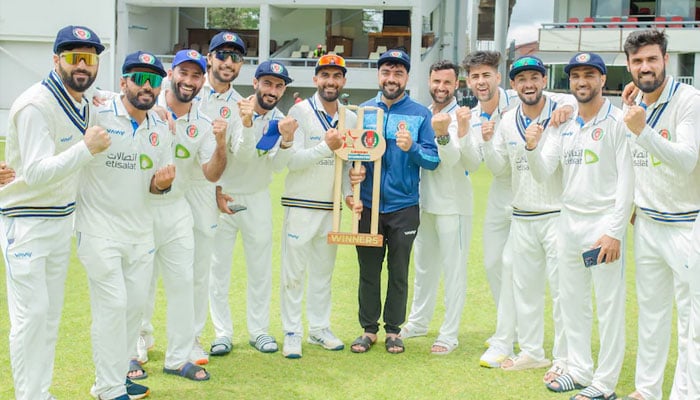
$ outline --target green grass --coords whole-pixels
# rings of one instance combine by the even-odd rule
[[[406,354],[390,355],[383,348],[383,340],[367,354],[357,355],[347,350],[333,353],[304,343],[304,357],[299,360],[287,360],[280,353],[261,354],[248,345],[245,323],[245,267],[240,239],[235,250],[230,301],[232,307],[235,335],[233,352],[225,357],[212,359],[207,368],[212,374],[211,382],[197,383],[162,374],[165,343],[165,300],[160,285],[154,319],[156,344],[145,367],[151,376],[144,383],[151,387],[153,399],[456,399],[562,399],[570,397],[547,392],[541,381],[544,370],[509,372],[481,368],[478,364],[484,341],[495,329],[495,309],[483,271],[481,233],[487,189],[491,179],[484,167],[473,176],[475,199],[474,229],[468,271],[468,294],[461,325],[460,346],[450,356],[438,357],[429,354],[430,347],[437,334],[444,311],[441,294],[428,337],[408,340]],[[52,392],[59,399],[86,399],[94,377],[89,333],[90,315],[86,275],[78,260],[73,255],[66,287],[66,297],[58,344]],[[357,320],[357,293],[358,269],[354,247],[340,246],[333,282],[332,328],[347,345],[362,332]],[[637,317],[631,240],[628,240],[628,287],[626,324],[627,342],[624,365],[617,389],[618,395],[633,391]],[[282,209],[278,202],[283,185],[283,175],[277,175],[271,188],[274,207],[273,297],[271,315],[271,333],[281,340],[282,336],[279,312],[279,243]],[[3,273],[0,283],[0,399],[13,399],[13,392],[7,340],[9,329]],[[666,370],[664,393],[669,394],[676,351],[672,350]],[[546,349],[551,349],[552,325],[548,318],[546,326]],[[206,343],[213,338],[213,330],[208,322],[204,336]],[[593,327],[594,354],[597,354],[597,326]]]

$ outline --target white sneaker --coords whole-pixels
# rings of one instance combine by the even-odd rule
[[[512,352],[508,352],[507,350],[503,349],[496,345],[492,344],[483,354],[480,359],[480,366],[488,368],[499,368],[502,362],[506,360],[510,356]]]
[[[302,357],[302,335],[292,332],[287,332],[284,337],[283,350],[283,356],[287,358],[293,359],[297,359]]]
[[[200,342],[198,338],[196,338],[190,355],[190,359],[194,364],[201,365],[205,365],[209,363],[209,352],[205,351]]]
[[[321,346],[325,349],[335,351],[344,349],[344,343],[339,339],[335,336],[329,328],[326,328],[319,331],[313,332],[309,332],[309,336],[307,340],[308,343]]]
[[[155,341],[153,335],[149,334],[141,334],[137,341],[137,360],[140,364],[144,364],[148,362],[148,351],[154,347]]]

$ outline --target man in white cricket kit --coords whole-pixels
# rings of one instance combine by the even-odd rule
[[[206,68],[206,59],[194,50],[180,50],[175,56],[168,74],[170,85],[158,98],[158,104],[172,114],[175,127],[173,154],[177,175],[171,191],[164,195],[150,196],[154,215],[155,267],[141,333],[152,335],[153,329],[151,322],[154,307],[156,283],[159,273],[162,277],[167,299],[167,331],[168,345],[165,355],[164,369],[168,373],[177,374],[192,380],[207,380],[209,375],[200,368],[189,363],[195,341],[194,332],[194,294],[193,290],[194,236],[192,211],[184,196],[193,175],[201,174],[211,182],[217,182],[226,166],[226,122],[219,120],[212,122],[199,110],[197,96],[205,80]]]
[[[90,394],[99,399],[129,400],[125,383],[138,335],[152,271],[154,247],[152,211],[148,199],[149,193],[162,194],[169,191],[175,175],[175,168],[171,159],[171,135],[166,124],[151,109],[155,103],[165,72],[160,61],[151,53],[140,51],[127,55],[123,64],[120,85],[122,93],[98,109],[95,123],[105,127],[112,141],[108,150],[95,157],[82,172],[79,191],[75,225],[78,241],[77,254],[87,271],[92,315],[91,332],[96,379]]]
[[[94,125],[94,112],[84,94],[94,81],[98,72],[99,54],[105,49],[95,32],[83,26],[67,26],[58,31],[54,44],[53,69],[47,78],[26,90],[14,102],[10,110],[5,152],[6,163],[15,170],[9,177],[13,180],[0,188],[0,246],[4,255],[10,325],[9,348],[15,396],[19,400],[41,400],[53,398],[49,391],[52,382],[55,348],[63,303],[65,282],[71,249],[72,225],[80,168],[111,145],[109,137],[102,127]]]
[[[546,367],[550,365],[550,360],[546,358],[543,346],[544,334],[544,316],[545,282],[549,282],[551,296],[553,303],[554,335],[553,357],[560,371],[563,371],[566,354],[566,345],[563,336],[561,312],[559,306],[557,262],[557,222],[561,207],[561,170],[557,169],[548,179],[540,183],[533,178],[525,155],[525,135],[527,129],[535,129],[543,132],[542,145],[554,128],[551,124],[552,114],[559,104],[543,93],[547,80],[546,70],[541,60],[533,56],[524,56],[514,62],[510,72],[511,85],[518,93],[520,104],[504,114],[495,134],[483,131],[483,150],[485,162],[495,176],[507,175],[512,177],[513,200],[511,205],[513,209],[509,240],[511,256],[504,261],[511,263],[513,296],[515,303],[516,317],[520,354],[501,363],[501,367],[506,370],[517,370]],[[512,352],[512,343],[499,343],[492,337],[491,348],[502,347],[501,353]]]
[[[688,377],[695,377],[700,376],[700,246],[696,245],[700,242],[700,220],[696,219],[693,230],[691,243],[696,243],[691,248],[688,265],[690,305],[690,312],[688,350],[688,367],[687,371]],[[696,379],[688,379],[688,399],[696,399],[700,398],[700,380]]]
[[[189,187],[185,196],[191,207],[194,220],[194,312],[195,346],[191,358],[197,364],[207,364],[210,350],[215,356],[230,353],[232,343],[226,342],[216,343],[208,352],[203,349],[200,338],[209,314],[209,293],[211,260],[214,249],[214,238],[220,213],[216,203],[216,191],[215,184],[208,181],[202,172],[198,171],[192,173]],[[242,127],[238,111],[237,102],[243,98],[231,85],[236,78],[243,63],[246,47],[240,36],[232,32],[223,31],[217,34],[211,39],[207,59],[209,65],[204,86],[198,95],[201,100],[199,104],[200,110],[215,123],[226,123],[227,141],[234,137],[240,140]]]
[[[212,349],[221,343],[232,343],[233,327],[228,299],[234,246],[238,232],[242,236],[247,268],[247,326],[249,334],[249,344],[264,353],[276,352],[278,348],[276,341],[269,333],[269,313],[272,285],[272,212],[269,189],[273,173],[281,170],[287,165],[297,124],[293,118],[285,117],[276,107],[291,79],[285,66],[273,60],[261,63],[256,70],[253,84],[255,95],[239,101],[238,106],[243,126],[241,136],[232,138],[233,148],[228,157],[227,167],[217,186],[217,201],[221,213],[215,238],[210,280],[210,307],[216,334]],[[235,213],[226,205],[234,200],[238,205],[246,206],[247,210]]]
[[[558,253],[559,293],[567,350],[567,364],[564,372],[546,384],[547,388],[555,392],[565,392],[583,388],[571,400],[600,400],[616,398],[615,389],[624,358],[625,338],[624,326],[625,304],[624,243],[624,237],[631,212],[634,180],[630,153],[621,111],[602,96],[607,70],[599,55],[592,53],[579,53],[573,57],[565,68],[570,80],[570,88],[578,103],[578,116],[549,133],[547,141],[540,146],[541,129],[526,130],[526,156],[532,175],[542,183],[561,165],[563,189],[558,235],[559,239]],[[591,351],[592,308],[591,283],[595,292],[600,341],[598,367],[595,369]],[[599,253],[584,264],[583,252],[597,248]]]
[[[407,324],[402,328],[401,334],[403,338],[411,337],[411,333],[426,334],[435,309],[440,277],[444,275],[445,297],[445,316],[438,336],[432,346],[431,354],[448,355],[458,346],[459,327],[467,289],[467,262],[471,237],[473,198],[471,183],[468,173],[476,170],[481,162],[477,157],[462,156],[462,149],[473,149],[468,133],[471,110],[466,107],[458,107],[454,94],[458,86],[459,66],[448,61],[440,61],[430,67],[429,83],[430,93],[433,100],[429,108],[433,112],[432,124],[435,134],[440,164],[436,169],[422,171],[420,186],[420,223],[416,237],[414,259],[415,270],[413,299]]]
[[[678,322],[678,354],[674,381],[670,399],[676,400],[689,398],[687,392],[689,377],[687,373],[690,306],[688,266],[693,224],[700,210],[700,169],[698,165],[698,154],[700,147],[700,95],[696,89],[667,76],[665,68],[668,63],[667,39],[663,31],[644,30],[631,33],[625,43],[628,69],[635,85],[641,92],[635,100],[635,104],[625,108],[625,119],[632,153],[635,176],[635,196],[634,245],[637,300],[639,309],[637,358],[635,376],[635,392],[628,396],[633,399],[646,400],[661,400],[664,374],[670,343],[674,295],[676,303]],[[700,375],[696,375],[693,380],[700,380]]]
[[[337,245],[327,244],[327,235],[333,227],[333,195],[335,164],[334,151],[343,145],[341,133],[336,130],[339,116],[339,95],[346,82],[345,60],[339,55],[323,55],[317,61],[313,80],[317,87],[315,95],[294,105],[288,114],[300,124],[294,136],[293,154],[287,165],[289,170],[285,182],[285,190],[281,201],[285,209],[282,237],[281,278],[280,290],[282,325],[284,332],[283,355],[288,358],[300,358],[302,354],[302,304],[304,289],[304,281],[308,278],[306,307],[309,324],[308,342],[332,350],[342,350],[345,344],[334,335],[330,328],[332,276],[335,264]],[[345,128],[354,128],[356,123],[355,113],[345,109]]]

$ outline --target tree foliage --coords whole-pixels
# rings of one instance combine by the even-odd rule
[[[207,12],[208,28],[213,29],[258,29],[259,23],[259,8],[207,8]]]

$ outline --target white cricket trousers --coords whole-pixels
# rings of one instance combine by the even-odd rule
[[[77,254],[87,273],[92,315],[91,337],[93,350],[93,359],[96,371],[95,392],[102,398],[111,399],[126,394],[125,380],[129,367],[129,361],[135,353],[135,347],[140,329],[153,267],[154,242],[144,243],[125,243],[77,232]]]
[[[700,359],[700,225],[694,231],[688,266],[689,286],[691,307],[689,326],[688,367],[688,400],[700,400]]]
[[[501,182],[494,179],[488,196],[486,209],[483,226],[482,241],[483,246],[484,266],[488,283],[490,287],[495,304],[498,307],[500,300],[500,292],[503,280],[502,274],[503,268],[503,252],[509,235],[512,212],[512,208],[510,205],[512,198],[512,194],[509,185],[507,187]],[[513,309],[506,314],[514,316],[515,311]]]
[[[155,250],[154,267],[149,286],[149,297],[145,309],[140,333],[154,333],[151,321],[154,309],[157,278],[161,275],[166,297],[166,325],[167,345],[165,356],[164,367],[170,369],[178,369],[188,361],[194,342],[194,314],[193,269],[194,245],[192,214],[186,199],[182,198],[172,202],[153,202],[152,208],[154,219],[154,232]]]
[[[194,329],[195,337],[200,337],[205,326],[209,311],[209,283],[212,255],[214,248],[214,239],[220,213],[216,204],[215,186],[208,182],[197,182],[192,184],[186,192],[185,197],[191,208],[194,221],[194,298]]]
[[[635,388],[643,395],[645,400],[657,400],[662,398],[662,387],[666,363],[670,345],[674,296],[676,301],[678,338],[677,361],[673,385],[670,400],[683,400],[687,398],[687,375],[690,304],[687,264],[691,246],[692,224],[663,224],[652,220],[638,213],[635,223],[635,245],[636,282],[638,309],[638,341],[635,380]]]
[[[498,347],[508,352],[512,352],[514,342],[517,340],[516,335],[516,328],[517,324],[513,290],[513,264],[512,260],[513,256],[510,240],[508,239],[501,250],[502,267],[501,274],[501,285],[496,309],[497,313],[496,324],[496,330],[489,340],[489,345]]]
[[[64,296],[64,288],[71,248],[72,216],[68,217],[47,219],[33,218],[8,218],[0,215],[0,242],[5,260],[6,280],[10,325],[9,344],[10,358],[14,383],[15,398],[19,400],[51,399],[49,389],[51,385],[57,337]]]
[[[559,282],[560,300],[567,346],[567,360],[569,372],[576,382],[585,386],[591,385],[608,395],[614,391],[617,384],[623,361],[625,349],[625,282],[624,257],[609,264],[604,263],[588,268],[583,265],[582,252],[589,249],[605,232],[608,226],[608,215],[602,214],[595,215],[574,213],[568,210],[563,210],[559,219]],[[591,336],[593,316],[591,285],[595,292],[596,306],[598,317],[599,341],[598,367],[594,370],[594,366],[591,349]],[[623,238],[620,251],[624,255],[625,247]]]
[[[449,215],[440,215],[422,211],[414,249],[414,265],[415,269],[413,298],[408,323],[414,332],[427,332],[435,310],[436,300],[441,276],[444,276],[444,295],[445,315],[437,340],[453,346],[458,345],[459,328],[467,290],[467,268],[472,222],[471,216],[455,214]]]
[[[521,352],[537,360],[542,360],[546,357],[543,345],[544,333],[545,283],[549,283],[552,306],[554,334],[552,357],[555,362],[565,360],[567,351],[559,298],[559,281],[557,251],[558,223],[558,214],[542,218],[534,219],[513,218],[512,222],[509,242],[512,250],[513,295],[516,313],[518,340]]]
[[[229,301],[229,292],[233,259],[233,251],[237,235],[240,231],[242,237],[247,269],[247,324],[250,340],[255,340],[260,334],[268,334],[272,283],[272,212],[269,191],[265,190],[251,194],[231,194],[237,204],[247,206],[246,210],[231,215],[222,213],[219,218],[212,261],[210,279],[210,309],[213,323],[217,337],[233,338],[233,329]]]
[[[330,327],[332,276],[335,264],[337,245],[327,244],[327,235],[332,229],[333,211],[289,207],[285,207],[284,225],[282,235],[281,277],[280,290],[282,327],[285,332],[303,333],[302,314],[302,306],[305,282],[307,285],[306,313],[309,324],[309,332],[315,332]]]

